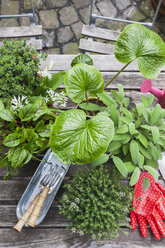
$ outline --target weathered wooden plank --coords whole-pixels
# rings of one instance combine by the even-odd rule
[[[32,46],[32,48],[36,48],[37,46],[37,50],[42,50],[42,40],[41,39],[35,40],[37,39],[33,40],[27,40],[26,42],[27,44]],[[3,46],[3,41],[0,41],[0,46]]]
[[[36,25],[32,26],[28,26],[12,27],[0,27],[0,38],[10,38],[23,37],[27,37],[38,36],[42,35],[42,26],[40,25]]]
[[[125,64],[118,62],[114,55],[91,55],[91,59],[92,58],[94,62],[94,66],[96,66],[100,71],[105,72],[118,72]],[[71,68],[71,61],[78,55],[65,55],[60,54],[56,55],[48,55],[46,61],[42,61],[41,59],[41,63],[40,67],[42,71],[46,66],[48,66],[50,62],[54,62],[53,63],[52,71],[60,71],[67,70]],[[127,67],[126,67],[124,71],[127,72],[137,72],[139,71],[137,66],[136,61],[134,61]],[[163,68],[162,71],[163,73],[165,70],[165,68]]]
[[[100,42],[92,41],[93,40],[80,39],[79,45],[79,49],[85,51],[93,52],[101,54],[106,54],[113,55],[114,53],[114,45]]]
[[[67,230],[64,228],[33,228],[35,229],[27,228],[23,229],[21,233],[17,233],[10,228],[0,228],[0,247],[4,248],[5,247],[13,247],[17,248],[19,247],[23,248],[27,247],[36,248],[50,248],[54,247],[61,248],[111,248],[109,247],[116,248],[121,248],[125,247],[130,248],[146,248],[144,247],[159,248],[164,247],[165,243],[165,239],[161,239],[160,241],[156,241],[149,229],[148,233],[148,237],[146,239],[142,238],[138,230],[137,231],[133,231],[126,228],[122,228],[119,232],[119,236],[115,239],[106,243],[102,241],[97,242],[89,237],[88,235],[83,236],[79,236],[79,234],[72,234],[71,230]]]
[[[85,25],[84,24],[82,30],[81,34],[84,35],[95,38],[98,38],[111,41],[116,41],[120,33],[120,32],[107,29],[105,29],[93,26]]]

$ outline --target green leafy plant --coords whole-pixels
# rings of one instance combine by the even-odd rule
[[[36,50],[31,48],[31,46],[27,45],[25,40],[24,42],[20,41],[10,41],[4,40],[4,45],[0,47],[0,97],[3,101],[7,101],[15,96],[22,95],[31,95],[34,91],[40,84],[41,80],[37,73],[39,70],[40,58],[45,58],[45,55],[39,55]]]
[[[28,163],[31,159],[36,158],[36,155],[41,153],[41,152],[49,147],[49,139],[51,128],[54,123],[56,116],[55,110],[47,107],[45,100],[41,96],[33,103],[29,103],[26,98],[23,98],[22,101],[19,101],[20,105],[14,105],[14,104],[7,108],[4,107],[2,101],[0,101],[0,133],[1,137],[0,142],[0,147],[1,155],[0,168],[6,166],[7,170],[7,174],[4,178],[6,179],[13,175],[17,174],[18,168]]]
[[[107,111],[114,123],[115,129],[115,133],[113,139],[108,148],[106,152],[112,159],[117,168],[124,177],[126,177],[128,173],[133,173],[130,181],[130,185],[134,185],[138,180],[140,174],[140,170],[146,170],[155,177],[156,181],[158,177],[157,171],[158,167],[158,160],[162,157],[161,153],[165,150],[165,123],[164,119],[165,115],[165,110],[161,108],[158,103],[154,108],[150,108],[154,97],[152,96],[148,99],[144,96],[142,96],[142,103],[137,103],[135,107],[131,108],[129,106],[129,99],[124,96],[123,86],[119,84],[119,91],[118,93],[113,90],[111,90],[112,97],[111,102],[111,107],[107,107],[106,113]],[[98,164],[98,160],[100,159],[100,164],[104,162],[100,158],[94,162],[94,163]],[[101,94],[101,98],[104,100]]]
[[[86,168],[80,172],[78,171],[74,176],[72,183],[64,186],[68,191],[64,193],[60,203],[59,209],[61,214],[65,215],[70,222],[68,228],[70,228],[72,232],[77,233],[81,235],[88,234],[93,238],[97,240],[102,239],[112,239],[118,236],[118,232],[120,228],[119,225],[123,225],[126,226],[128,221],[127,214],[130,208],[132,195],[130,187],[126,186],[121,186],[118,180],[114,179],[109,170],[109,169],[104,166],[99,166],[98,168],[88,169]]]

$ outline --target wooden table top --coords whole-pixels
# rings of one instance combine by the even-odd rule
[[[162,238],[160,241],[156,241],[148,228],[148,237],[145,239],[141,237],[139,230],[133,231],[124,227],[121,228],[118,238],[112,241],[108,241],[106,244],[102,241],[97,243],[88,236],[81,236],[74,234],[69,230],[66,229],[68,222],[66,218],[58,214],[58,209],[57,207],[58,201],[61,197],[64,190],[61,185],[61,187],[47,215],[41,224],[33,229],[34,228],[23,228],[22,232],[18,233],[11,228],[17,223],[16,211],[16,207],[19,200],[26,188],[39,163],[38,161],[34,161],[19,170],[19,174],[10,180],[4,181],[1,179],[5,172],[4,168],[0,168],[0,238],[0,247],[16,247],[47,248],[51,247],[62,248],[95,248],[99,247],[106,248],[136,248],[149,247],[156,248],[165,246],[165,239]],[[122,83],[126,91],[127,89],[126,95],[130,97],[132,103],[137,102],[141,100],[140,85],[144,81],[144,77],[139,73],[135,62],[134,65],[130,65],[110,86],[110,88],[117,89],[117,83]],[[118,69],[122,69],[123,65],[117,62],[113,55],[93,55],[94,63],[98,69],[100,69],[106,82],[113,76]],[[76,56],[74,55],[49,55],[46,62],[42,63],[41,68],[43,68],[52,60],[54,61],[53,72],[69,69],[71,60]],[[153,80],[154,87],[164,88],[164,77],[165,71],[163,71],[157,79]],[[64,180],[64,184],[67,181],[71,181],[74,173],[81,166],[73,165],[70,168]],[[66,109],[72,108],[75,105],[69,101]]]

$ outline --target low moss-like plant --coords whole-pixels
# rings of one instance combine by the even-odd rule
[[[118,232],[120,228],[119,224],[120,225],[127,225],[128,217],[127,219],[127,214],[129,211],[129,207],[131,204],[132,193],[131,195],[130,187],[126,186],[121,186],[119,181],[113,178],[108,168],[101,166],[91,169],[86,169],[76,173],[73,179],[72,184],[66,184],[64,187],[68,190],[63,196],[60,202],[60,214],[64,214],[70,222],[68,228],[70,228],[72,232],[76,232],[80,234],[80,235],[89,234],[96,240],[103,239],[112,239],[118,236]]]

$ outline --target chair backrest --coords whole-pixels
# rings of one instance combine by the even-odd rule
[[[37,50],[41,50],[42,48],[42,39],[35,39],[42,35],[42,26],[40,25],[32,25],[34,26],[29,26],[11,27],[0,27],[0,46],[4,45],[3,44],[2,39],[7,38],[13,39],[16,38],[30,38],[30,40],[27,40],[27,44],[31,45],[33,47],[37,47]]]
[[[94,52],[100,54],[106,54],[110,55],[114,54],[114,45],[112,43],[116,41],[120,33],[120,32],[115,31],[101,28],[93,26],[85,25],[84,24],[82,30],[81,34],[87,36],[88,39],[80,39],[79,48],[79,49],[84,51],[87,52]],[[97,41],[93,41],[94,38],[99,39],[105,40],[111,42],[111,43],[105,43]]]

